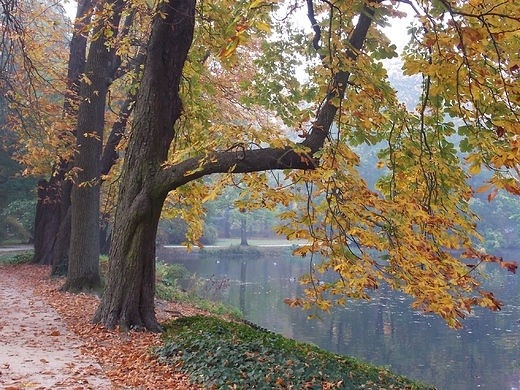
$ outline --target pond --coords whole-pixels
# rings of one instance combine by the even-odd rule
[[[196,255],[181,256],[165,252],[158,254],[159,261],[182,264],[200,277],[229,280],[229,287],[222,292],[218,299],[242,309],[245,319],[290,338],[315,344],[327,350],[390,368],[393,372],[434,385],[439,389],[455,390],[472,389],[520,389],[520,281],[518,276],[488,264],[487,272],[490,276],[488,286],[505,304],[501,312],[478,310],[463,322],[464,328],[459,330],[450,329],[441,318],[410,309],[411,299],[387,288],[380,288],[371,301],[349,301],[345,307],[335,308],[330,315],[322,314],[322,320],[306,320],[309,312],[283,304],[284,299],[303,295],[303,288],[296,279],[309,270],[309,260],[293,257],[286,253],[256,257],[200,257]]]

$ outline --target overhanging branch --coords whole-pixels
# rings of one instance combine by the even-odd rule
[[[238,152],[233,151],[215,152],[203,157],[194,157],[174,165],[165,167],[156,177],[156,188],[160,188],[162,192],[167,192],[179,187],[189,182],[208,175],[216,173],[225,173],[229,172],[238,173],[256,172],[269,170],[282,169],[315,169],[317,166],[317,161],[311,157],[311,154],[296,152],[290,148],[267,148],[265,149],[241,150]]]
[[[339,107],[331,103],[335,98],[343,99],[350,76],[350,72],[340,71],[334,75],[331,86],[325,98],[325,102],[319,111],[308,136],[301,144],[308,152],[304,154],[294,151],[291,147],[248,150],[243,153],[237,153],[228,151],[211,153],[206,156],[195,157],[170,166],[165,166],[156,176],[155,187],[160,193],[165,193],[189,182],[210,174],[231,172],[236,173],[254,172],[277,169],[315,169],[318,165],[313,156],[323,147]],[[375,11],[366,4],[362,12],[360,13],[358,22],[349,40],[349,46],[346,50],[347,57],[352,60],[356,60],[366,38]],[[376,3],[381,0],[371,2]]]

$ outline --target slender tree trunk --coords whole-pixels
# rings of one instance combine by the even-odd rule
[[[249,245],[247,241],[247,221],[245,217],[241,219],[241,240],[240,245],[243,246],[247,246]]]
[[[102,148],[104,129],[104,114],[108,89],[110,82],[111,62],[114,57],[113,49],[109,50],[106,45],[105,34],[98,34],[98,38],[91,43],[85,69],[85,76],[88,81],[82,81],[80,89],[80,102],[78,113],[76,133],[77,143],[77,152],[74,158],[75,166],[75,182],[72,188],[71,234],[67,280],[62,289],[73,292],[91,292],[98,293],[101,289],[101,282],[99,266],[99,219],[100,197],[100,183]],[[110,1],[113,6],[113,16],[110,21],[112,26],[119,26],[124,0]],[[94,32],[101,31],[106,28],[116,29],[100,22]]]
[[[30,264],[44,265],[48,265],[52,264],[53,255],[60,224],[60,190],[61,180],[55,176],[50,179],[50,181],[42,180],[38,182],[38,197],[36,209],[35,225],[34,248],[35,253]]]
[[[172,0],[159,4],[159,10],[167,17],[156,16],[153,22],[143,76],[138,93],[133,127],[125,160],[123,165],[110,253],[109,268],[104,295],[93,320],[111,329],[119,324],[120,329],[145,328],[151,331],[162,331],[154,313],[155,275],[155,240],[159,218],[167,193],[154,177],[167,157],[174,134],[174,125],[181,112],[181,102],[178,91],[183,67],[193,38],[196,0]]]
[[[229,207],[226,207],[224,211],[223,219],[224,235],[225,238],[229,238],[231,237],[230,230],[230,211]]]

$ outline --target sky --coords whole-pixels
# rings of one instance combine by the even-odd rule
[[[76,13],[77,6],[77,2],[74,0],[62,0],[62,3],[67,13],[71,20],[74,20]]]

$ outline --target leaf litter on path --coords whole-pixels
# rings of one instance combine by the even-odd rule
[[[0,266],[0,304],[2,308],[0,319],[0,388],[11,390],[28,388],[41,390],[48,389],[69,389],[73,390],[88,389],[194,389],[199,388],[189,383],[189,377],[160,362],[150,354],[150,348],[161,344],[161,335],[144,332],[126,332],[112,331],[89,323],[100,300],[90,295],[63,293],[58,291],[64,280],[49,278],[50,268],[27,265],[15,266]],[[175,314],[192,315],[201,311],[169,302],[162,302],[156,314],[161,322]]]

